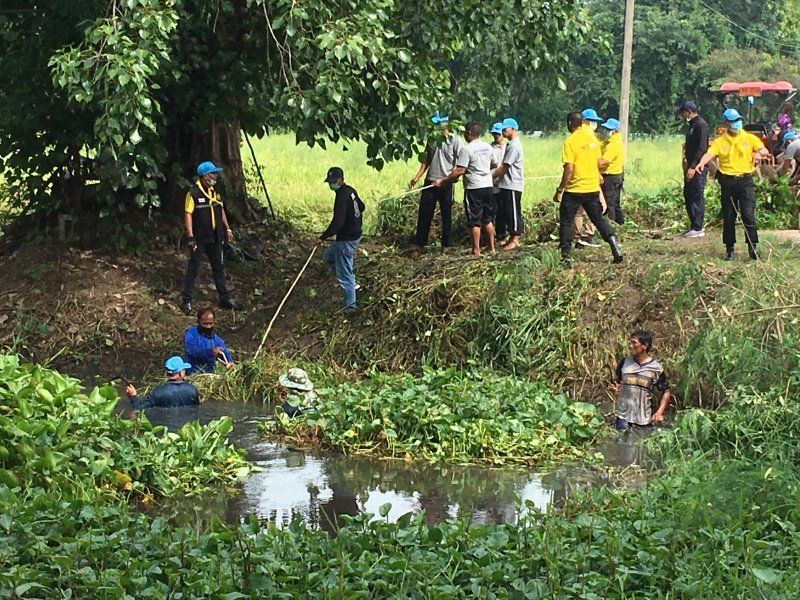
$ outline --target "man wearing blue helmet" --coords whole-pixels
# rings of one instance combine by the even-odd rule
[[[506,118],[500,125],[502,129],[502,134],[508,141],[503,155],[493,175],[497,180],[497,184],[500,189],[500,200],[497,219],[497,231],[498,239],[503,239],[508,230],[510,236],[509,241],[505,246],[505,250],[512,250],[520,246],[519,240],[524,231],[521,200],[524,187],[524,163],[522,146],[518,135],[519,123],[513,118]]]
[[[215,189],[219,173],[223,170],[210,161],[206,161],[197,166],[198,179],[187,193],[185,201],[185,215],[184,224],[190,251],[190,258],[187,266],[181,304],[182,311],[187,315],[192,312],[193,289],[199,268],[202,254],[208,257],[212,271],[212,275],[219,299],[219,306],[228,309],[241,309],[240,305],[231,300],[225,279],[223,255],[223,244],[232,241],[233,235],[221,200]]]
[[[132,384],[127,383],[125,392],[130,401],[130,407],[135,410],[157,407],[162,408],[173,408],[200,404],[200,397],[197,388],[192,384],[184,380],[186,371],[191,368],[190,364],[185,362],[181,356],[171,356],[165,363],[165,370],[168,378],[167,382],[157,386],[142,400],[139,399],[137,390]]]
[[[431,118],[432,122],[440,128],[441,136],[435,145],[431,144],[428,149],[425,160],[420,166],[416,174],[409,182],[409,188],[413,188],[425,173],[424,188],[420,195],[417,225],[413,243],[421,250],[427,245],[436,206],[438,203],[441,217],[441,247],[443,252],[447,252],[452,244],[452,208],[454,200],[454,182],[434,188],[433,182],[450,174],[454,167],[459,154],[464,145],[462,138],[449,130],[449,115],[440,115],[438,111]]]
[[[696,170],[701,173],[713,158],[718,158],[719,170],[717,177],[721,187],[721,199],[723,222],[723,242],[726,248],[725,260],[732,260],[736,238],[736,225],[737,217],[741,217],[750,258],[754,260],[758,259],[757,247],[758,235],[755,219],[755,186],[753,176],[755,169],[754,165],[769,154],[762,141],[756,136],[744,130],[742,116],[734,109],[726,109],[722,116],[726,126],[726,132],[714,140],[697,165]]]
[[[798,162],[800,162],[800,137],[795,130],[789,130],[783,136],[783,141],[786,146],[782,156],[782,162],[777,175],[790,175],[790,184],[795,184],[798,172]]]
[[[610,246],[614,264],[623,262],[623,256],[612,227],[603,216],[600,202],[602,154],[600,143],[594,132],[603,119],[599,117],[594,109],[588,108],[580,113],[570,112],[567,118],[567,125],[571,133],[562,146],[562,163],[563,167],[561,180],[554,196],[554,200],[560,203],[559,216],[559,238],[563,265],[568,268],[572,268],[572,247],[573,227],[578,210],[582,207],[592,223],[596,226],[602,237]]]

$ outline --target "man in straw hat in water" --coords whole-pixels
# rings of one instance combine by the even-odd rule
[[[292,368],[279,377],[279,384],[286,389],[288,396],[283,403],[282,408],[285,414],[290,418],[295,416],[309,408],[318,397],[313,390],[314,387],[307,374],[303,369],[297,368]]]

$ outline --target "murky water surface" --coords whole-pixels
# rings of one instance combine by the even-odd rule
[[[425,462],[318,455],[266,441],[258,430],[258,424],[274,415],[272,407],[255,403],[245,404],[208,401],[199,406],[176,409],[147,409],[151,422],[176,429],[186,422],[198,420],[203,424],[227,414],[235,421],[230,441],[246,451],[248,459],[261,468],[243,483],[241,493],[232,497],[222,492],[203,497],[179,500],[165,507],[169,513],[207,518],[213,514],[233,523],[254,514],[261,520],[285,526],[298,513],[311,526],[332,531],[342,514],[351,515],[366,512],[377,514],[382,504],[391,503],[390,520],[409,512],[425,512],[425,520],[432,524],[451,518],[468,516],[473,523],[514,523],[520,515],[518,507],[528,502],[541,509],[565,500],[572,489],[597,483],[598,474],[566,467],[543,473],[524,469],[494,469],[478,466],[431,464]],[[641,445],[632,440],[614,437],[600,447],[608,463],[619,466],[638,465],[643,459]]]

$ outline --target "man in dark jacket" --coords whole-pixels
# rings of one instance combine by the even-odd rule
[[[137,410],[155,407],[168,408],[195,405],[200,403],[199,393],[194,384],[184,381],[185,371],[192,367],[179,356],[173,356],[166,361],[165,365],[168,381],[154,388],[143,400],[139,399],[136,388],[129,382],[126,387],[126,394],[130,400],[131,408]]]
[[[682,164],[684,175],[684,184],[683,191],[686,209],[690,222],[690,227],[683,235],[690,238],[704,237],[705,189],[707,178],[707,173],[696,169],[698,163],[708,149],[709,143],[709,128],[707,123],[698,113],[697,105],[691,101],[683,101],[676,111],[687,123]]]
[[[345,183],[343,170],[338,167],[330,167],[324,180],[335,193],[334,212],[331,223],[314,243],[319,244],[335,235],[335,240],[325,252],[324,259],[335,273],[344,296],[344,312],[349,314],[357,310],[355,277],[353,270],[354,257],[361,239],[362,229],[362,217],[365,206],[354,189]]]
[[[219,306],[228,309],[241,309],[240,305],[232,300],[226,286],[223,259],[223,244],[232,242],[233,236],[221,199],[214,188],[217,182],[218,174],[223,170],[209,161],[200,164],[197,168],[198,179],[187,193],[185,201],[185,226],[190,252],[190,257],[186,272],[184,288],[182,294],[181,309],[187,315],[192,312],[192,300],[194,284],[196,279],[202,254],[207,256],[211,266],[213,278],[219,299]]]

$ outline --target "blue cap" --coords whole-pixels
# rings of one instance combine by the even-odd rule
[[[598,123],[604,120],[600,117],[599,117],[596,111],[592,108],[587,108],[581,112],[582,119],[590,121],[598,122]]]
[[[199,164],[197,168],[197,175],[202,176],[212,173],[217,173],[222,171],[222,168],[216,166],[212,161],[206,161]]]
[[[492,125],[492,126],[490,130],[490,133],[495,134],[501,134],[504,128],[502,122],[497,122]]]
[[[508,128],[512,128],[516,130],[520,129],[519,128],[518,122],[513,118],[508,117],[510,118],[505,118],[502,122],[502,127],[503,129]]]
[[[601,127],[612,131],[616,131],[620,129],[621,124],[618,120],[613,118],[609,118],[605,122],[601,124]]]
[[[793,130],[788,130],[783,136],[783,140],[786,141],[791,140],[797,137],[797,132]]]
[[[181,356],[173,356],[165,361],[165,369],[168,374],[176,374],[181,371],[191,369],[192,366],[184,361]]]
[[[449,122],[449,115],[441,115],[440,116],[439,111],[436,111],[432,117],[431,119],[434,124],[438,124],[445,123]]]
[[[737,120],[742,120],[742,117],[736,109],[730,108],[724,111],[722,117],[725,121],[732,122],[739,121]]]

